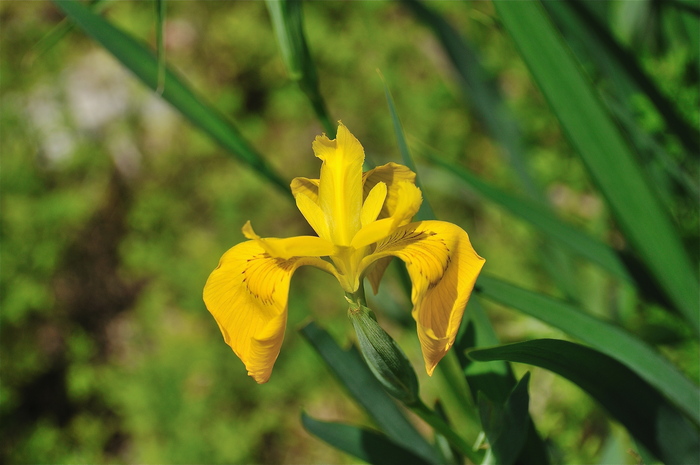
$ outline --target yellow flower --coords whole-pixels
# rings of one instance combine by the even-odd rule
[[[335,276],[346,293],[356,294],[366,276],[376,293],[381,278],[392,255],[404,261],[413,285],[411,299],[426,368],[429,375],[453,343],[467,302],[484,261],[473,249],[466,232],[454,224],[438,221],[410,222],[422,203],[421,190],[415,186],[415,174],[405,166],[390,163],[363,173],[364,150],[358,140],[340,122],[336,140],[331,140],[324,135],[316,137],[313,147],[316,157],[322,160],[320,179],[295,178],[290,185],[298,208],[318,236],[303,236],[287,238],[260,238],[247,221],[242,230],[248,240],[227,250],[204,287],[204,301],[219,325],[225,341],[244,363],[249,374],[259,383],[267,382],[283,341],[286,323],[289,284],[294,270],[304,265],[313,265]]]

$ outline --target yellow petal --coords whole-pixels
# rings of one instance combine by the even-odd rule
[[[349,245],[352,238],[361,226],[360,217],[363,193],[362,182],[362,164],[364,160],[364,150],[359,142],[342,123],[339,123],[336,140],[330,140],[325,135],[317,137],[313,143],[314,154],[323,161],[321,169],[319,188],[319,199],[318,203],[326,217],[330,232],[330,236],[335,244],[343,246]]]
[[[301,265],[313,265],[332,273],[332,269],[328,263],[319,258],[305,257],[286,260],[270,257],[257,241],[248,241],[235,246],[225,253],[218,266],[211,274],[204,288],[204,302],[218,324],[225,341],[244,363],[249,375],[259,383],[267,382],[283,341],[287,317],[287,307],[289,283],[295,270]]]
[[[371,190],[364,201],[361,212],[361,224],[364,226],[376,220],[378,215],[382,208],[386,198],[387,192],[387,188],[385,183],[379,182]]]
[[[361,229],[353,238],[351,243],[352,247],[359,249],[361,247],[380,241],[389,235],[400,226],[407,224],[417,212],[422,202],[421,190],[413,184],[409,182],[401,181],[395,189],[398,195],[397,201],[391,217],[378,220],[368,224]]]
[[[413,285],[412,294],[412,302],[414,306],[412,314],[417,323],[417,330],[422,349],[426,370],[430,376],[439,361],[453,344],[465,308],[478,275],[485,262],[474,250],[465,231],[453,224],[439,221],[422,221],[408,224],[396,230],[393,234],[377,244],[375,252],[363,260],[360,268],[365,269],[374,261],[387,256],[396,256],[405,262]]]
[[[296,197],[297,194],[304,194],[316,203],[318,203],[318,193],[319,179],[311,179],[303,177],[298,177],[293,179],[290,186],[291,188],[292,194]]]
[[[270,257],[287,260],[293,257],[315,257],[328,256],[332,254],[335,248],[333,244],[319,237],[313,236],[301,236],[286,238],[262,238],[255,233],[249,220],[242,228],[242,232],[246,238],[256,241]]]
[[[363,185],[365,196],[371,191],[378,182],[384,182],[387,186],[387,197],[383,208],[378,217],[379,219],[383,218],[387,218],[393,215],[399,198],[399,194],[398,187],[400,182],[408,182],[414,185],[416,176],[408,167],[398,164],[392,162],[375,168],[364,173],[363,178],[364,185]]]
[[[320,206],[303,192],[298,192],[295,196],[297,207],[309,224],[320,237],[330,241],[331,239],[329,228],[325,215]]]

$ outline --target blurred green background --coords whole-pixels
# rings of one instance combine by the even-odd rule
[[[260,235],[286,237],[311,231],[289,197],[237,161],[124,70],[106,51],[76,29],[48,48],[42,40],[64,17],[51,2],[0,1],[0,187],[2,194],[0,286],[1,326],[0,463],[352,463],[356,461],[305,433],[298,419],[303,409],[317,418],[368,423],[295,329],[312,317],[347,345],[352,339],[342,292],[334,279],[314,269],[301,269],[293,279],[287,337],[269,384],[257,386],[225,343],[200,297],[205,280],[226,250],[243,239],[240,228],[249,219]],[[484,124],[465,103],[479,96],[463,95],[448,57],[434,35],[401,2],[306,2],[304,9],[306,35],[330,112],[359,138],[373,164],[400,161],[378,68],[392,92],[422,177],[423,189],[438,217],[467,229],[490,274],[528,288],[577,300],[589,312],[619,321],[656,346],[697,383],[698,375],[697,342],[689,340],[683,323],[652,305],[641,305],[633,288],[618,282],[587,262],[572,260],[572,288],[562,292],[552,280],[541,238],[530,226],[476,196],[448,172],[426,163],[420,154],[428,147],[508,192],[525,196],[516,164],[490,136]],[[312,139],[323,131],[303,93],[288,79],[265,4],[260,1],[168,2],[165,35],[166,59],[205,99],[228,117],[287,181],[297,176],[317,177],[319,165],[311,150]],[[625,242],[507,36],[503,32],[489,2],[437,2],[428,4],[470,40],[519,125],[526,155],[525,169],[559,216],[619,249]],[[605,457],[610,436],[627,445],[625,433],[577,388],[546,371],[534,369],[530,409],[541,434],[551,444],[555,463],[597,463]],[[698,47],[669,32],[651,1],[608,4],[609,23],[619,39],[637,52],[640,63],[695,128],[699,123],[698,69],[690,65]],[[420,369],[420,354],[416,336],[396,322],[411,309],[395,274],[389,274],[374,305],[381,321]],[[155,46],[155,15],[152,2],[110,1],[105,16],[128,32]],[[487,308],[503,343],[539,337],[565,337],[561,332],[491,303]],[[672,210],[688,249],[697,252],[698,200],[680,193]],[[664,127],[642,93],[630,96],[636,120],[652,137],[663,136]],[[442,379],[421,379],[426,397],[439,390]],[[669,154],[683,153],[677,143],[665,141]],[[697,182],[695,163],[686,174]]]

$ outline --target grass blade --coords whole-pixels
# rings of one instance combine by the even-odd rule
[[[417,174],[417,169],[410,153],[401,122],[396,109],[392,94],[381,72],[378,71],[384,86],[385,94],[390,112],[396,139],[402,159],[404,165],[411,169],[413,172]],[[434,219],[435,215],[424,193],[423,196],[423,201],[417,214],[415,219],[422,220]],[[416,185],[422,189],[420,178],[416,175]]]
[[[700,426],[700,389],[684,376],[668,361],[651,348],[622,329],[594,317],[567,303],[505,282],[482,274],[478,279],[475,289],[480,295],[518,310],[562,330],[568,334],[590,345],[601,352],[621,362],[661,393]]]
[[[468,356],[479,361],[505,360],[535,365],[552,371],[570,380],[594,398],[638,440],[653,454],[666,463],[698,463],[700,447],[698,432],[662,395],[630,369],[612,358],[593,349],[566,341],[546,339],[513,344],[486,349],[478,349],[470,352]]]
[[[156,91],[160,96],[163,93],[165,84],[165,74],[166,68],[165,53],[165,49],[163,40],[164,34],[165,8],[165,0],[156,0],[156,57],[158,65],[158,75]]]
[[[279,176],[229,121],[216,110],[207,104],[181,81],[172,71],[166,68],[165,74],[163,98],[171,104],[196,126],[200,128],[241,161],[248,165],[285,193],[289,193],[288,182]],[[54,0],[55,4],[77,25],[87,34],[102,45],[147,86],[155,90],[158,86],[158,64],[156,58],[147,48],[132,37],[126,34],[98,15],[92,12],[80,2],[69,0]]]
[[[521,132],[518,124],[508,109],[494,77],[483,67],[477,50],[463,37],[440,15],[418,0],[404,0],[404,4],[422,21],[432,30],[446,52],[456,71],[457,80],[465,100],[478,118],[483,123],[489,134],[500,146],[508,162],[513,168],[528,197],[534,202],[548,207],[545,197],[530,174],[527,165],[527,159],[522,142]],[[554,244],[545,241],[542,245],[543,252],[547,258],[543,263],[544,267],[561,290],[573,300],[578,300],[578,294],[569,257],[565,252]]]
[[[532,202],[507,193],[491,185],[466,169],[445,161],[429,152],[423,154],[433,163],[443,168],[458,177],[466,183],[475,191],[489,200],[501,206],[513,214],[530,223],[552,239],[562,243],[576,253],[597,264],[615,276],[628,282],[634,282],[626,267],[615,251],[610,247],[560,219],[550,211]]]
[[[575,15],[582,25],[578,30],[585,35],[582,42],[595,48],[595,53],[590,54],[591,58],[606,59],[615,64],[615,70],[647,96],[665,121],[666,130],[676,134],[688,153],[692,155],[697,155],[700,141],[700,132],[682,117],[677,111],[672,101],[662,93],[651,77],[646,73],[633,53],[624,47],[592,11],[586,3],[579,0],[568,0],[560,5],[554,5],[555,9],[559,7],[568,7]],[[548,9],[553,5],[547,5]]]
[[[391,440],[415,453],[431,463],[438,463],[437,453],[416,430],[410,423],[391,398],[384,390],[356,351],[345,351],[341,349],[329,334],[312,322],[300,330],[301,334],[307,339],[351,395],[369,414],[380,428]]]
[[[636,162],[634,155],[578,66],[547,17],[540,2],[493,2],[506,29],[510,34],[537,83],[573,146],[585,162],[591,175],[606,198],[627,238],[634,246],[672,302],[691,324],[696,333],[700,332],[700,314],[697,310],[697,298],[700,293],[696,274],[670,220]]]
[[[336,128],[329,114],[325,100],[320,92],[317,73],[307,43],[303,28],[302,0],[265,0],[271,18],[274,29],[290,79],[297,82],[309,100],[315,113],[325,130],[329,138],[335,138]]]

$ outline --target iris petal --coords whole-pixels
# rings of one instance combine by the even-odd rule
[[[289,284],[294,271],[301,265],[313,265],[334,274],[331,266],[320,258],[310,257],[296,257],[289,259],[272,258],[257,241],[247,241],[233,247],[223,255],[218,266],[211,274],[204,288],[204,300],[207,307],[216,320],[226,342],[244,363],[249,375],[259,383],[264,383],[268,381],[283,341],[287,317],[287,307]]]
[[[431,375],[436,365],[453,344],[467,303],[478,275],[485,261],[474,250],[465,231],[453,224],[439,221],[422,221],[408,224],[398,229],[384,240],[378,243],[374,253],[364,259],[360,268],[365,270],[374,261],[390,256],[396,256],[405,262],[413,285],[411,300],[414,306],[412,314],[417,324],[417,329],[427,373]]]
[[[327,240],[331,240],[331,237],[329,227],[326,216],[318,204],[304,193],[300,191],[295,197],[297,207],[309,224],[319,236]]]
[[[367,196],[377,183],[382,182],[387,185],[387,197],[384,205],[378,217],[380,219],[389,217],[394,214],[399,197],[399,192],[398,187],[401,182],[408,182],[415,185],[416,174],[409,169],[408,167],[391,162],[368,171],[363,174],[363,183],[364,195]]]
[[[325,215],[329,228],[331,240],[337,245],[342,246],[349,245],[353,236],[361,228],[360,217],[363,193],[362,186],[362,164],[364,160],[364,150],[359,142],[341,122],[338,128],[336,140],[331,140],[325,135],[317,137],[312,145],[315,155],[323,161],[320,176],[318,203]]]

